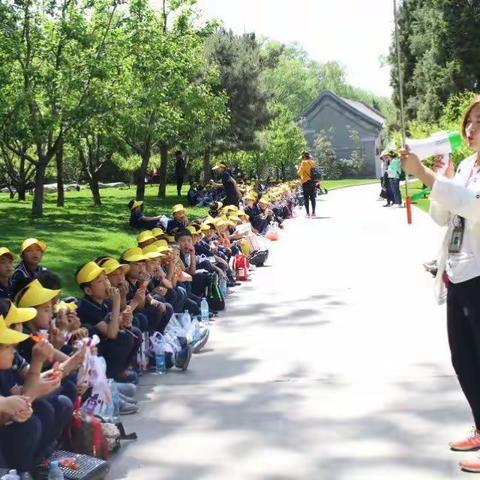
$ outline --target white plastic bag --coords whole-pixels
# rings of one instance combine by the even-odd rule
[[[166,337],[159,332],[155,332],[150,338],[150,346],[151,352],[153,356],[160,355],[166,353],[174,353],[173,346],[169,342]]]

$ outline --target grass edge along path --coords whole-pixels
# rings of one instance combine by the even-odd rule
[[[420,192],[424,189],[422,184],[419,180],[416,180],[409,182],[408,187],[410,197],[414,196],[415,194]],[[430,201],[428,197],[418,199],[412,203],[416,206],[416,207],[428,213],[429,209]],[[406,196],[405,186],[403,185],[401,189],[403,200]]]
[[[322,180],[320,183],[322,187],[328,190],[332,190],[349,187],[365,185],[380,182],[379,180],[374,178],[368,179],[351,179],[329,180]]]

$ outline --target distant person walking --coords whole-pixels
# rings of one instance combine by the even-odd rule
[[[402,173],[402,169],[401,164],[399,157],[392,150],[389,154],[390,158],[390,162],[387,171],[388,180],[391,192],[393,198],[393,202],[397,208],[402,206],[402,198],[400,190],[400,178]],[[387,199],[388,204],[391,199]]]
[[[314,217],[316,210],[316,197],[315,180],[314,176],[315,172],[315,164],[311,154],[305,150],[299,158],[302,162],[297,166],[297,171],[302,187],[307,217]],[[310,202],[312,208],[310,213]]]
[[[182,155],[182,151],[175,151],[175,176],[177,188],[177,195],[181,197],[181,190],[183,185],[184,179],[186,172],[186,164],[184,159]]]

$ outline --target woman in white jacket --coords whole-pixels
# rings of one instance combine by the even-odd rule
[[[448,226],[438,263],[439,268],[436,281],[437,294],[440,300],[447,298],[447,328],[453,366],[464,394],[472,410],[475,426],[474,432],[464,439],[450,443],[451,449],[461,451],[480,450],[480,97],[476,98],[465,114],[462,125],[462,133],[470,148],[475,151],[474,155],[462,161],[455,172],[450,168],[445,175],[436,174],[435,170],[441,166],[441,159],[436,162],[436,168],[432,170],[423,165],[416,156],[407,149],[401,151],[402,166],[406,173],[414,175],[427,186],[432,189],[430,213],[435,222],[442,226]],[[461,468],[480,473],[480,458],[472,461],[467,460],[460,463]]]

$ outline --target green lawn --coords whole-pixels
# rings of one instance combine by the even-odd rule
[[[356,186],[374,183],[378,182],[379,184],[379,179],[343,179],[339,180],[325,180],[321,181],[321,185],[323,188],[327,188],[327,190],[332,190],[345,187]]]
[[[408,184],[408,188],[410,197],[414,196],[417,193],[423,190],[423,186],[420,181],[416,180]],[[426,198],[421,198],[412,202],[415,206],[428,213],[430,201],[428,197]],[[402,188],[402,195],[404,199],[406,196],[405,187],[404,185]]]
[[[17,253],[22,240],[28,237],[36,237],[47,242],[48,247],[42,264],[61,276],[66,294],[78,294],[73,275],[77,266],[101,255],[111,255],[117,257],[121,251],[136,245],[135,232],[128,226],[129,212],[127,205],[128,201],[135,197],[135,187],[121,189],[101,189],[103,206],[93,207],[90,192],[86,187],[79,192],[66,192],[66,207],[56,208],[56,194],[46,194],[43,218],[34,218],[30,217],[31,197],[24,202],[9,199],[7,194],[0,194],[0,246],[6,246]],[[159,186],[146,186],[145,215],[150,216],[169,214],[172,206],[186,198],[180,199],[176,196],[176,188],[172,185],[167,188],[167,199],[161,201],[156,195]],[[190,208],[189,218],[206,216],[207,208]],[[184,196],[188,188],[184,188]]]

